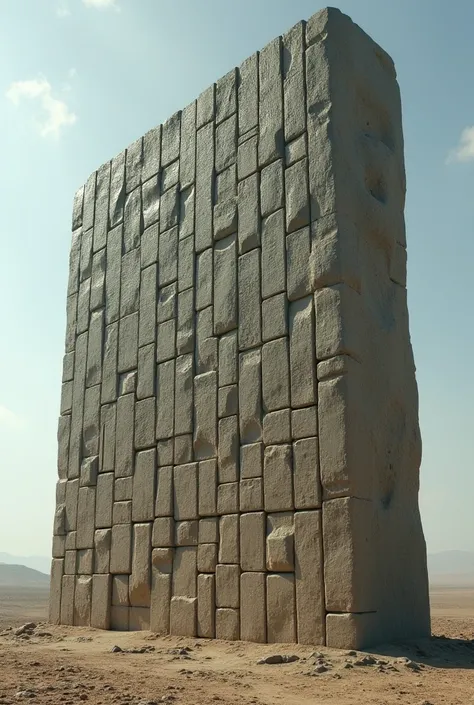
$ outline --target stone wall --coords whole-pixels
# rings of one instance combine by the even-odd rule
[[[418,508],[420,449],[417,391],[407,318],[404,210],[405,184],[399,91],[392,59],[346,16],[330,8],[297,25],[208,88],[198,99],[94,172],[75,196],[67,305],[67,326],[59,430],[57,505],[54,530],[50,620],[57,623],[261,642],[295,642],[352,648],[380,640],[426,635],[429,631],[426,555]]]

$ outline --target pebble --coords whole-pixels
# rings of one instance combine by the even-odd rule
[[[264,657],[260,658],[257,662],[258,665],[265,664],[277,664],[290,663],[299,660],[299,657],[296,655],[290,655],[274,654]]]

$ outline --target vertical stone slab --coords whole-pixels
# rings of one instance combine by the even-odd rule
[[[92,576],[76,576],[75,579],[74,604],[74,626],[90,626],[92,595]]]
[[[284,337],[265,344],[262,348],[262,395],[263,405],[266,412],[286,408],[290,406],[290,382],[288,348],[288,339]]]
[[[282,209],[273,213],[263,220],[262,225],[262,246],[261,257],[262,279],[262,298],[266,298],[285,291],[286,287],[286,261],[285,230],[284,213]]]
[[[316,377],[314,343],[314,309],[312,297],[308,297],[291,303],[289,311],[290,355],[291,403],[293,408],[306,406],[316,403]]]
[[[214,122],[210,122],[198,130],[196,141],[196,182],[195,215],[196,220],[195,235],[195,243],[196,251],[200,252],[212,245],[212,203],[214,172]]]
[[[260,251],[255,249],[239,257],[238,265],[239,315],[238,337],[240,350],[251,348],[261,343],[260,268]]]
[[[258,571],[263,571],[266,569],[265,556],[265,537],[266,533],[265,522],[265,514],[262,512],[253,512],[240,514],[240,564],[243,572]]]
[[[133,524],[133,531],[132,568],[129,583],[129,597],[131,606],[140,607],[150,607],[151,569],[151,523],[144,524]]]
[[[319,454],[318,439],[314,437],[299,440],[293,443],[293,476],[295,509],[313,509],[321,506],[322,498],[322,494],[319,473]]]
[[[179,597],[173,595],[170,605],[170,635],[196,637],[197,602],[197,598]]]
[[[77,517],[77,524],[76,545],[78,549],[93,548],[94,544],[95,501],[96,497],[96,491],[95,487],[81,487],[78,494]]]
[[[84,407],[85,380],[86,372],[87,348],[88,334],[84,333],[78,336],[76,343],[72,408],[69,453],[69,461],[68,478],[73,479],[79,477],[81,460],[82,460],[82,431]]]
[[[132,522],[141,522],[152,521],[154,517],[155,503],[156,449],[151,449],[137,453],[136,457],[135,472],[133,478],[132,513]]]
[[[53,557],[51,565],[50,586],[49,611],[49,621],[53,624],[59,624],[61,621],[61,601],[62,581],[64,570],[64,559],[54,558]]]
[[[259,165],[262,167],[274,160],[284,155],[283,111],[282,88],[281,55],[281,39],[279,37],[270,42],[259,54],[259,85],[260,91],[259,114],[259,125],[260,129],[259,142]]]
[[[139,322],[139,337],[138,341],[140,346],[155,342],[156,334],[156,301],[157,279],[157,265],[153,264],[141,271],[140,292]]]
[[[243,572],[240,577],[240,637],[243,641],[247,641],[259,643],[266,643],[266,574],[262,572]]]
[[[253,443],[262,439],[262,426],[261,419],[262,415],[261,400],[261,353],[259,349],[255,349],[239,355],[239,415],[240,435],[241,443]]]
[[[75,581],[75,576],[68,574],[62,577],[61,599],[60,620],[60,624],[70,625],[74,625],[74,603]]]
[[[174,403],[175,381],[175,361],[171,360],[158,365],[157,370],[157,391],[156,395],[157,405],[157,423],[156,436],[158,440],[172,437],[174,428]]]
[[[143,140],[142,169],[142,181],[145,181],[155,174],[159,173],[161,152],[161,132],[162,130],[161,125],[151,129],[144,135]]]
[[[267,607],[267,639],[268,643],[291,643],[296,642],[295,586],[295,579],[293,574],[274,574],[268,574],[266,579],[267,587],[266,603]]]
[[[323,563],[322,534],[322,522],[321,511],[303,511],[295,513],[294,518],[296,606],[298,642],[304,644],[325,644],[325,609]]]
[[[198,476],[197,463],[191,463],[174,467],[173,475],[174,517],[177,520],[190,520],[199,518],[198,509]]]
[[[194,378],[194,451],[196,459],[204,459],[216,456],[217,452],[217,373],[213,371],[199,375]]]
[[[238,564],[240,559],[239,534],[239,514],[229,514],[221,517],[219,521],[219,544],[218,561],[222,564]]]
[[[151,596],[150,619],[150,630],[158,634],[168,634],[170,630],[170,612],[172,569],[173,559],[173,550],[169,548],[159,548],[152,551],[152,577]]]
[[[114,491],[114,477],[113,473],[100,473],[97,478],[95,509],[95,527],[99,529],[111,527],[112,525],[112,514]]]
[[[187,354],[176,358],[175,404],[174,433],[176,435],[192,433],[193,429],[193,362],[193,354]]]
[[[273,445],[265,447],[263,476],[264,482],[264,502],[265,510],[271,512],[288,511],[293,509],[294,502],[293,497],[293,482],[292,453],[291,445],[287,444],[281,445]]]
[[[122,396],[117,400],[116,421],[116,445],[115,454],[116,460],[115,477],[125,477],[133,474],[134,460],[133,436],[134,432],[135,401],[134,394],[127,394]]]
[[[111,584],[112,576],[109,574],[105,575],[92,575],[92,582],[91,611],[90,623],[91,627],[98,629],[108,630],[110,626],[111,594]]]
[[[215,576],[211,574],[198,574],[197,591],[197,636],[203,638],[215,638]]]
[[[195,181],[196,144],[196,101],[194,101],[184,108],[181,114],[181,131],[180,154],[180,179],[181,187],[185,188]]]
[[[214,249],[214,275],[215,279],[214,286],[214,331],[216,335],[221,335],[237,327],[237,256],[236,235],[231,235],[217,242]]]
[[[239,69],[238,99],[239,109],[239,134],[242,135],[258,125],[258,53],[255,53],[243,62]]]
[[[331,612],[372,612],[377,610],[378,605],[375,572],[375,556],[376,534],[374,506],[371,501],[348,497],[328,500],[323,503],[324,576],[326,599],[326,611]]]
[[[240,636],[240,617],[238,609],[228,608],[220,608],[216,610],[216,638],[221,640],[234,641],[239,640]]]
[[[117,524],[112,527],[112,540],[111,547],[110,570],[111,574],[128,574],[131,572],[132,550],[132,528],[130,524]]]
[[[290,142],[303,133],[306,128],[305,81],[305,36],[306,22],[299,22],[283,36],[283,85],[284,107],[284,130],[286,142]]]

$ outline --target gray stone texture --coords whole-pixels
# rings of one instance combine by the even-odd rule
[[[52,551],[50,621],[108,629],[144,629],[181,636],[363,648],[378,641],[408,640],[429,634],[426,556],[418,506],[420,443],[417,391],[407,316],[404,159],[399,90],[392,61],[379,46],[337,9],[326,9],[299,23],[211,85],[194,101],[96,170],[74,196],[58,440],[56,503]]]

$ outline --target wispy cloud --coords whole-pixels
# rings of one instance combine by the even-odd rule
[[[456,148],[450,151],[447,160],[448,163],[474,161],[474,125],[465,128],[461,134],[459,142]]]
[[[16,430],[21,429],[24,425],[24,420],[18,415],[6,407],[1,405],[0,406],[0,429],[9,430]]]
[[[7,99],[14,105],[18,107],[25,100],[31,101],[40,106],[42,115],[37,121],[39,131],[42,137],[59,137],[63,128],[73,125],[77,121],[77,117],[70,109],[64,101],[54,96],[52,87],[45,77],[35,79],[15,82],[11,84],[6,93]]]
[[[70,9],[66,2],[63,0],[63,1],[59,3],[56,9],[56,15],[60,18],[64,18],[69,16],[72,14]]]
[[[90,7],[98,9],[113,9],[117,11],[120,10],[116,0],[81,0],[86,7]]]

